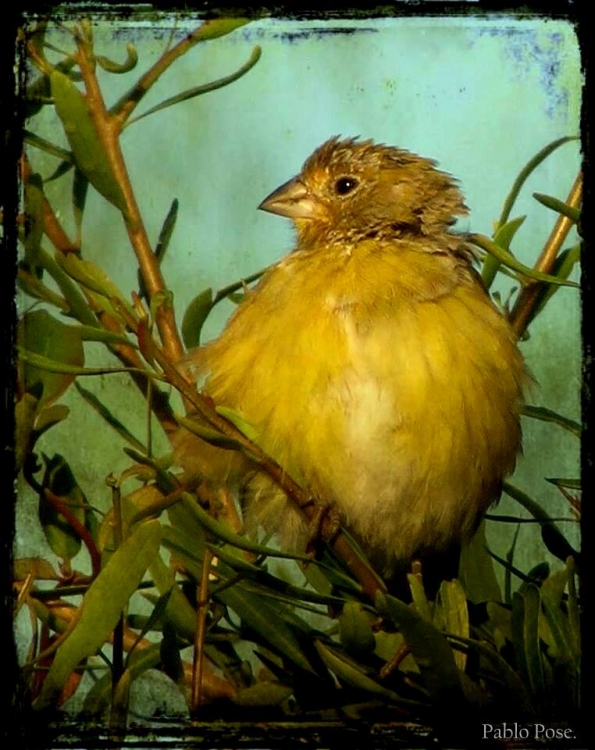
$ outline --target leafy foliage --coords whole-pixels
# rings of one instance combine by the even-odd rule
[[[52,65],[44,55],[45,25],[30,30],[26,50],[38,73],[26,91],[32,118],[44,107],[56,107],[70,151],[30,134],[23,159],[24,209],[19,284],[26,299],[44,306],[24,313],[20,325],[16,450],[19,467],[39,498],[39,520],[52,552],[61,560],[59,573],[43,558],[17,561],[14,572],[19,607],[28,607],[35,630],[23,674],[34,708],[58,707],[81,686],[83,672],[96,678],[83,704],[88,715],[101,716],[108,710],[110,726],[122,729],[128,720],[130,685],[148,670],[160,669],[188,701],[191,715],[292,718],[374,718],[386,716],[438,726],[437,716],[451,711],[492,718],[547,718],[565,721],[578,710],[580,675],[580,604],[577,592],[578,554],[539,503],[511,485],[504,490],[541,525],[545,547],[563,562],[556,571],[542,566],[524,574],[514,567],[512,551],[504,565],[506,589],[503,597],[482,537],[467,552],[460,579],[443,583],[434,602],[428,598],[420,574],[409,576],[411,604],[393,598],[362,562],[355,577],[353,563],[362,553],[347,541],[339,557],[327,549],[319,559],[288,554],[241,534],[234,503],[203,486],[184,486],[166,458],[153,456],[150,445],[127,430],[125,415],[117,414],[80,383],[82,377],[126,371],[165,430],[179,422],[197,430],[206,441],[248,453],[272,471],[274,467],[250,442],[249,425],[203,401],[197,402],[206,418],[198,424],[174,414],[161,387],[163,380],[191,398],[173,365],[182,350],[158,264],[174,230],[177,205],[174,201],[161,233],[159,253],[149,252],[117,139],[147,90],[178,56],[243,24],[240,19],[208,21],[166,54],[110,109],[102,101],[93,62],[112,74],[130,73],[138,60],[131,45],[121,65],[95,54],[90,24],[82,22],[71,31],[76,49]],[[88,503],[94,488],[80,486],[65,457],[38,453],[37,440],[70,415],[58,401],[73,384],[94,412],[126,443],[134,463],[118,477],[108,476],[114,504],[104,516]],[[130,231],[131,263],[138,262],[142,294],[125,292],[81,251],[81,236],[70,241],[46,195],[46,182],[32,168],[36,150],[61,160],[51,179],[66,180],[72,172],[72,207],[80,233],[88,188],[102,194]],[[533,321],[561,285],[577,286],[567,279],[578,260],[578,248],[563,250],[552,263],[528,268],[517,260],[512,248],[521,233],[523,217],[508,219],[527,176],[570,138],[562,138],[541,150],[521,172],[507,200],[493,238],[473,237],[483,255],[483,277],[488,286],[499,271],[513,277],[520,288],[538,291],[524,320]],[[238,281],[216,294],[205,288],[189,306],[181,329],[186,346],[197,343],[205,320],[219,300],[234,296],[244,285]],[[259,49],[236,74],[170,97],[144,114],[149,115],[236,80],[257,62]],[[84,352],[89,341],[99,342],[120,360],[121,367],[86,368]],[[544,407],[528,407],[528,416],[579,435],[580,426]],[[539,194],[538,200],[573,224],[578,220],[578,206]],[[556,480],[578,516],[577,480]],[[83,545],[93,561],[91,576],[72,570]],[[194,646],[192,663],[187,660],[187,646]],[[134,482],[134,489],[123,492],[124,482]]]

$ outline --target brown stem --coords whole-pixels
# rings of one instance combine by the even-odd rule
[[[191,717],[196,721],[202,701],[202,694],[204,659],[204,646],[206,634],[209,598],[208,588],[210,567],[212,556],[211,550],[205,549],[203,559],[200,585],[197,588],[197,621],[195,633],[191,696]]]
[[[512,310],[509,315],[509,319],[514,330],[518,337],[522,336],[528,325],[539,299],[540,294],[545,286],[543,282],[530,280],[522,289]],[[534,267],[535,270],[546,273],[551,273],[554,263],[567,236],[573,225],[572,220],[564,215],[559,215],[555,225]],[[582,197],[582,174],[579,173],[571,189],[566,202],[571,208],[579,208]]]
[[[195,29],[176,45],[160,57],[156,62],[136,83],[129,91],[124,94],[110,110],[113,121],[121,130],[125,123],[152,86],[158,79],[172,64],[177,59],[183,55],[192,47],[200,41],[204,31],[204,24]]]
[[[61,515],[62,515],[68,524],[85,545],[89,553],[94,577],[98,575],[101,569],[101,556],[90,533],[86,528],[74,515],[68,508],[60,497],[47,488],[43,488],[45,500]]]
[[[119,137],[121,130],[120,123],[111,116],[106,107],[96,75],[92,50],[88,41],[80,34],[77,38],[76,60],[79,66],[87,94],[87,106],[115,177],[121,188],[125,202],[123,216],[127,232],[134,252],[149,296],[166,291],[165,283],[150,243],[135,196],[120,146]],[[157,308],[156,321],[163,345],[170,358],[175,361],[182,357],[184,349],[176,327],[173,306],[164,304]]]

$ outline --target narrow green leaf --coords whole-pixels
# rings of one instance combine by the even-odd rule
[[[364,609],[361,603],[354,601],[347,601],[339,618],[339,634],[340,642],[347,652],[357,654],[365,653],[374,651],[375,647],[375,640],[371,622],[370,616]]]
[[[407,578],[413,601],[416,610],[421,617],[428,622],[432,622],[432,614],[428,600],[424,589],[422,580],[417,575],[411,574],[407,574]]]
[[[154,628],[156,624],[163,620],[168,605],[171,598],[173,587],[158,598],[152,611],[140,631],[134,643],[127,654],[125,667],[128,669],[130,667],[132,658],[138,645],[146,635],[149,632]]]
[[[555,556],[564,561],[569,557],[576,559],[580,556],[572,547],[566,538],[558,528],[547,513],[538,503],[518,488],[505,481],[503,484],[503,491],[519,503],[540,522],[543,541],[548,550]]]
[[[93,685],[85,697],[82,714],[88,716],[101,716],[109,705],[112,689],[112,678],[109,671]],[[127,670],[130,674],[131,683],[149,669],[157,667],[160,661],[159,643],[155,643],[131,654]]]
[[[80,247],[82,240],[82,228],[83,216],[87,197],[89,181],[80,169],[75,166],[72,185],[72,202],[73,212],[76,234],[76,244]]]
[[[15,468],[19,473],[32,447],[34,424],[38,407],[38,399],[32,394],[25,392],[21,398],[17,401],[15,408],[15,433],[14,437],[15,445]]]
[[[73,158],[71,152],[62,148],[34,133],[25,129],[23,132],[23,136],[24,142],[34,146],[39,149],[64,161],[70,164],[73,164]]]
[[[515,180],[510,192],[505,200],[498,224],[500,227],[507,222],[511,211],[524,184],[533,171],[552,153],[561,146],[573,140],[578,140],[577,136],[567,136],[555,140],[549,143],[527,162]]]
[[[223,406],[216,406],[216,411],[224,417],[230,422],[246,437],[251,441],[258,445],[258,433],[255,427],[238,411],[229,407]]]
[[[354,662],[325,644],[321,640],[315,639],[315,646],[320,656],[328,668],[336,675],[339,680],[349,686],[392,702],[409,704],[409,702],[401,699],[399,695],[376,682],[369,676]],[[411,701],[410,705],[418,705]]]
[[[121,211],[126,211],[126,202],[121,188],[113,172],[107,155],[87,107],[85,98],[69,77],[55,69],[49,76],[51,89],[57,113],[61,120],[75,160],[79,168],[96,190]]]
[[[191,419],[183,415],[176,414],[175,417],[177,422],[191,433],[199,437],[205,441],[220,448],[230,450],[241,450],[241,445],[237,440],[228,437],[210,426],[198,421],[198,418]]]
[[[503,683],[505,687],[504,692],[512,707],[513,705],[520,716],[533,718],[535,714],[530,695],[523,681],[519,675],[501,655],[492,647],[480,641],[451,635],[451,640],[457,641],[466,644],[469,648],[474,650],[492,664],[495,670],[498,681]]]
[[[491,254],[503,265],[529,279],[560,286],[566,286],[576,288],[581,287],[577,283],[538,271],[523,264],[519,261],[508,251],[498,245],[487,237],[479,234],[470,234],[468,238],[470,242],[472,242]]]
[[[537,586],[529,582],[521,587],[520,593],[514,592],[512,606],[512,622],[513,644],[519,668],[524,677],[536,704],[541,706],[545,692],[545,681],[540,649],[538,624],[541,605],[541,599],[540,592]]]
[[[181,637],[193,642],[196,630],[196,613],[186,597],[179,588],[172,570],[158,554],[150,564],[150,574],[162,598],[170,591],[168,602],[165,611],[165,619]]]
[[[582,434],[582,428],[579,423],[561,415],[549,408],[529,405],[525,405],[522,411],[523,415],[535,419],[542,421],[551,422],[567,430],[576,436],[580,438]]]
[[[42,181],[39,174],[32,174],[24,184],[24,203],[26,220],[24,245],[25,251],[25,261],[32,273],[39,275],[36,271],[38,264],[38,257],[44,230],[44,197]]]
[[[581,215],[581,210],[568,205],[564,202],[552,196],[535,192],[533,196],[537,201],[546,207],[569,218],[575,224],[579,222]]]
[[[37,384],[41,385],[40,407],[56,401],[67,389],[74,380],[74,376],[84,363],[84,353],[80,333],[75,327],[63,324],[44,310],[35,310],[25,314],[19,323],[17,333],[18,347],[27,350],[27,354],[22,353],[20,366],[21,384],[24,391],[31,392]],[[49,372],[43,365],[50,355],[58,368]]]
[[[216,593],[215,598],[232,609],[241,620],[243,625],[248,627],[261,637],[269,647],[290,661],[300,669],[311,674],[315,673],[298,640],[293,628],[288,625],[281,613],[282,605],[273,605],[260,596],[245,589],[240,582]]]
[[[397,599],[379,592],[376,596],[376,606],[380,613],[388,617],[401,631],[419,668],[426,687],[435,702],[443,708],[458,705],[462,700],[462,692],[459,674],[455,661],[453,652],[444,635],[437,630],[432,623],[424,619],[410,607]]]
[[[258,61],[261,55],[261,48],[256,46],[247,62],[236,71],[229,75],[217,80],[191,88],[167,99],[138,116],[129,120],[128,125],[138,121],[147,116],[182,102],[187,101],[197,96],[217,90],[237,80],[250,70]]]
[[[113,414],[100,400],[97,396],[77,382],[75,382],[75,387],[84,400],[126,441],[135,447],[140,451],[144,451],[144,444],[134,436]]]
[[[70,313],[70,307],[64,298],[52,289],[47,286],[38,278],[36,274],[31,272],[26,268],[26,264],[21,264],[17,270],[17,278],[19,289],[30,297],[46,302],[57,308],[62,312],[66,314]]]
[[[521,216],[502,225],[495,233],[493,237],[493,242],[505,250],[509,250],[511,242],[519,228],[524,222],[527,216]],[[501,265],[500,261],[493,255],[488,253],[485,258],[482,271],[482,278],[487,288],[490,287]]]
[[[239,691],[233,699],[233,702],[237,705],[254,708],[261,707],[275,706],[279,705],[289,698],[293,692],[293,688],[282,685],[277,682],[261,681],[249,687]]]
[[[135,372],[158,379],[162,379],[157,374],[140,368],[122,367],[106,367],[90,368],[78,367],[70,365],[18,348],[20,359],[25,363],[35,368],[52,373],[77,376],[88,376],[109,374],[127,372]]]
[[[459,568],[459,578],[464,588],[468,599],[474,603],[494,601],[500,601],[502,597],[499,583],[495,573],[492,559],[486,549],[486,539],[485,524],[483,520],[475,534],[467,543],[462,546]]]
[[[582,483],[580,479],[567,478],[549,477],[545,477],[545,480],[550,483],[559,488],[570,489],[579,492],[582,490]]]
[[[443,627],[448,633],[463,637],[468,638],[470,633],[469,618],[465,593],[459,581],[455,580],[443,581],[440,586],[439,595],[442,612],[443,623]],[[455,650],[454,655],[455,663],[460,670],[464,672],[466,665],[466,654]]]
[[[41,709],[52,705],[72,672],[83,659],[96,653],[110,636],[126,604],[140,583],[147,568],[157,555],[161,539],[161,528],[158,521],[149,521],[138,526],[109,559],[105,567],[91,585],[83,599],[78,620],[57,651],[39,696],[34,704],[34,708]]]
[[[212,533],[215,537],[236,547],[249,551],[268,556],[305,561],[309,561],[309,557],[285,553],[280,551],[252,541],[232,531],[224,524],[216,520],[195,501],[189,493],[182,493],[182,500],[183,503],[197,519],[203,528]]]
[[[207,288],[199,293],[189,304],[184,313],[181,329],[183,341],[187,349],[200,345],[200,334],[203,326],[213,306],[213,296],[211,288]]]
[[[119,300],[125,307],[129,307],[124,295],[101,268],[91,261],[81,258],[73,253],[66,254],[68,255],[58,254],[56,257],[58,263],[63,270],[71,277],[84,287],[100,294],[110,299],[115,298]]]
[[[87,301],[67,273],[62,269],[57,261],[48,253],[41,249],[39,256],[39,261],[44,268],[56,282],[58,286],[69,306],[71,315],[76,318],[82,323],[86,325],[98,327],[99,325],[97,318],[91,309]],[[56,250],[56,257],[61,258],[63,254]]]
[[[103,69],[108,72],[116,74],[128,73],[136,67],[138,60],[138,54],[135,47],[132,43],[128,43],[126,46],[127,55],[126,60],[122,63],[115,62],[104,56],[99,55],[95,55],[95,59],[98,65]]]
[[[179,208],[179,202],[177,198],[171,202],[170,208],[162,226],[160,232],[155,250],[155,255],[159,264],[163,261],[176,225]]]

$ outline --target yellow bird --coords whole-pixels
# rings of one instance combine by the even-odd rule
[[[511,327],[490,299],[472,265],[472,254],[463,236],[452,229],[455,217],[468,212],[455,181],[431,161],[401,149],[359,140],[334,137],[318,148],[305,163],[300,174],[267,196],[259,208],[294,220],[297,236],[296,249],[270,268],[237,309],[217,340],[190,353],[187,363],[200,388],[218,404],[234,409],[255,429],[260,447],[306,490],[338,511],[341,523],[356,538],[378,569],[388,575],[407,566],[412,559],[448,550],[473,534],[484,511],[499,497],[502,479],[513,470],[521,444],[519,416],[528,377]],[[182,429],[174,436],[176,462],[200,471],[213,482],[237,488],[247,501],[247,523],[279,534],[281,544],[303,552],[308,523],[273,482],[237,453],[214,448]]]

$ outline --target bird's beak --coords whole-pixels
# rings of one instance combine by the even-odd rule
[[[306,186],[300,179],[296,177],[283,184],[264,199],[258,208],[265,211],[294,219],[311,219],[320,216],[322,207],[319,201],[311,194]]]

